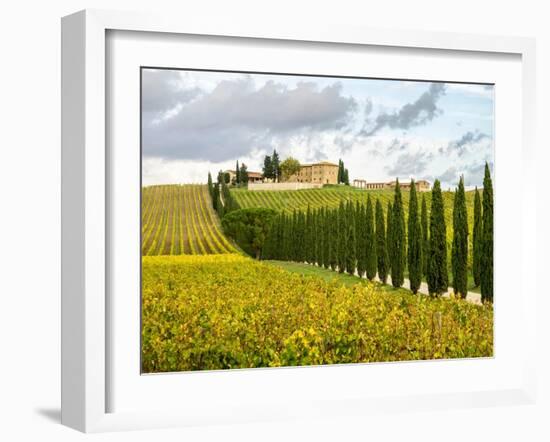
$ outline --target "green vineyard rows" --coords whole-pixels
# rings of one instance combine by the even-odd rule
[[[245,189],[232,189],[231,192],[235,200],[241,208],[260,207],[270,208],[290,214],[294,211],[306,211],[309,205],[310,209],[322,207],[337,208],[341,201],[366,204],[369,194],[374,203],[378,198],[386,211],[389,202],[393,202],[394,190],[372,190],[366,191],[347,186],[329,187],[317,189],[282,191],[249,191]],[[445,210],[445,218],[449,248],[452,235],[452,217],[454,192],[444,190],[443,195]],[[474,191],[470,191],[465,193],[468,214],[469,240],[471,244],[473,227]],[[418,193],[420,205],[423,197],[426,198],[428,213],[431,205],[431,192]],[[402,190],[402,197],[405,214],[408,215],[409,192]]]
[[[235,248],[222,233],[217,216],[212,208],[207,188],[203,185],[159,185],[142,188],[142,255],[152,256],[157,255],[198,255],[232,253],[236,252]]]

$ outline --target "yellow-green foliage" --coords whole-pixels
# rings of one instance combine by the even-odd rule
[[[371,284],[347,287],[336,281],[328,282],[322,278],[300,275],[235,254],[224,255],[143,257],[142,351],[143,372],[154,372],[362,362],[493,356],[493,311],[491,305],[477,306],[461,300],[434,299],[421,295],[416,296],[399,291],[388,293],[378,286]]]

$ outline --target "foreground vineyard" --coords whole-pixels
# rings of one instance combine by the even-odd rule
[[[216,215],[212,208],[207,188],[203,185],[162,185],[142,188],[142,255],[181,255],[186,254],[194,255],[229,253],[237,251],[223,234]]]
[[[491,305],[475,306],[464,301],[426,298],[412,295],[403,290],[395,290],[369,283],[347,286],[337,280],[327,281],[318,277],[306,277],[235,254],[205,256],[143,257],[142,358],[144,372],[162,372],[190,370],[279,366],[470,357],[487,357],[493,355],[493,311]]]

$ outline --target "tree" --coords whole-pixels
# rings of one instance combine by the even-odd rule
[[[280,168],[283,180],[283,181],[287,181],[291,176],[296,174],[300,171],[301,167],[299,161],[292,157],[288,157],[280,164]]]
[[[350,202],[351,210],[348,210],[347,223],[347,233],[345,247],[345,264],[346,272],[351,275],[355,275],[356,265],[356,241],[355,226],[353,214],[353,208]],[[350,217],[350,212],[352,212]]]
[[[230,177],[230,173],[226,172],[224,172],[223,175],[223,180],[222,182],[226,184],[229,184],[231,179]]]
[[[271,158],[272,172],[272,176],[275,181],[278,182],[280,181],[281,174],[280,161],[279,156],[276,150],[274,150]]]
[[[393,252],[393,244],[392,233],[393,223],[392,219],[393,215],[393,208],[391,202],[388,202],[387,214],[386,229],[386,242],[387,254],[388,258],[387,265],[388,274],[391,274],[391,268]]]
[[[472,270],[475,287],[480,286],[481,272],[481,266],[480,262],[481,258],[481,249],[482,227],[481,200],[477,187],[475,188],[474,209],[473,244]]]
[[[365,224],[366,216],[365,207],[361,204],[357,203],[356,210],[356,219],[355,223],[356,229],[356,244],[357,272],[359,277],[363,277],[366,271],[367,267],[367,253],[366,222]]]
[[[248,182],[248,173],[246,164],[242,163],[240,167],[239,179],[241,184],[246,185]]]
[[[249,254],[259,259],[272,225],[276,212],[275,210],[266,208],[249,208],[247,209],[241,209],[233,211],[225,215],[222,220],[222,225],[226,234],[233,238],[242,249]]]
[[[337,184],[339,184],[343,182],[343,163],[341,159],[339,159],[338,165],[337,180]]]
[[[272,179],[273,177],[273,169],[272,160],[270,156],[266,155],[264,159],[264,164],[262,169],[264,178],[268,179]]]
[[[392,285],[397,288],[403,284],[404,280],[405,250],[405,231],[404,214],[399,182],[398,178],[396,181],[394,197],[392,220],[392,237],[391,235],[392,244],[391,249],[392,253],[390,257],[391,263],[391,271]]]
[[[428,220],[426,199],[424,193],[422,196],[421,223],[422,233],[422,275],[427,277],[427,265],[428,259],[429,241]]]
[[[491,178],[488,164],[486,162],[485,167],[485,173],[483,185],[483,189],[482,208],[483,206],[482,221],[481,252],[481,271],[480,276],[482,301],[493,302],[493,191]]]
[[[337,219],[338,219],[337,223],[338,229],[337,258],[338,270],[341,274],[345,271],[346,265],[346,253],[348,229],[347,228],[347,220],[345,207],[343,201],[341,201],[339,206]]]
[[[451,256],[451,266],[453,275],[453,279],[452,283],[455,294],[465,298],[467,294],[468,268],[468,227],[466,201],[463,177],[461,175],[458,188],[455,192],[453,214],[453,236]]]
[[[212,177],[210,172],[208,172],[208,190],[211,197],[212,199],[213,195],[213,186]]]
[[[416,294],[420,286],[422,279],[422,229],[418,213],[418,205],[415,182],[411,179],[411,188],[409,198],[408,234],[407,260],[409,273],[410,288],[413,293]]]
[[[235,176],[235,181],[238,186],[241,182],[240,177],[240,171],[239,162],[237,159],[236,163]]]
[[[376,233],[377,263],[377,267],[379,279],[385,284],[387,279],[388,270],[387,267],[388,257],[386,243],[386,233],[385,228],[384,213],[382,205],[378,199],[376,201]]]
[[[366,254],[366,275],[369,280],[371,280],[376,276],[377,268],[377,264],[376,243],[374,225],[374,213],[371,199],[369,194],[367,201],[365,220]]]
[[[436,179],[432,191],[432,199],[430,216],[429,237],[428,266],[428,271],[427,280],[429,293],[437,296],[447,291],[448,287],[447,259],[446,230],[443,199],[439,180]]]
[[[346,167],[343,171],[343,182],[344,184],[349,186],[349,173],[347,168]]]

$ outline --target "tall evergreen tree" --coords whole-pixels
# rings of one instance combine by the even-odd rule
[[[377,253],[374,225],[374,211],[370,195],[368,195],[367,201],[365,221],[366,253],[366,275],[369,280],[371,280],[376,276],[377,268]]]
[[[481,200],[477,186],[475,190],[474,207],[474,215],[473,236],[472,243],[473,247],[472,268],[474,283],[476,287],[480,285],[481,277],[481,249],[482,227],[482,223]]]
[[[410,286],[411,291],[416,294],[420,286],[422,279],[422,228],[420,222],[418,211],[418,205],[415,181],[411,179],[411,188],[409,198],[408,233],[407,261],[408,265]]]
[[[272,172],[272,178],[273,178],[275,182],[280,182],[281,172],[279,155],[275,149],[271,158]]]
[[[423,193],[422,198],[421,218],[422,240],[422,275],[427,278],[427,264],[428,260],[429,240],[428,222],[427,205],[425,196]]]
[[[349,173],[347,168],[344,168],[343,171],[343,182],[344,184],[349,186]]]
[[[430,294],[435,295],[440,295],[448,290],[447,254],[446,237],[446,229],[444,213],[444,206],[440,183],[436,178],[432,191],[432,199],[430,216],[429,237],[428,268],[427,282]]]
[[[363,277],[365,274],[367,266],[367,250],[366,225],[365,220],[366,216],[365,207],[361,204],[357,203],[356,210],[356,242],[357,272],[360,277]]]
[[[355,275],[356,265],[356,239],[354,217],[354,213],[353,207],[351,203],[349,203],[347,213],[347,229],[345,262],[346,272],[351,275]]]
[[[237,159],[236,163],[235,176],[235,181],[237,185],[239,185],[241,181],[240,178],[240,171],[239,162]]]
[[[248,182],[248,172],[246,164],[242,163],[240,167],[239,179],[241,184],[246,185]]]
[[[385,284],[387,279],[388,269],[387,270],[388,257],[386,243],[386,234],[383,206],[377,198],[375,211],[376,223],[376,228],[375,232],[376,238],[376,245],[377,267],[379,279]]]
[[[393,253],[393,240],[392,236],[393,222],[393,207],[391,203],[392,202],[388,202],[387,214],[386,227],[386,244],[388,261],[387,262],[387,268],[388,274],[391,274],[391,269]]]
[[[392,285],[397,288],[401,286],[404,281],[404,269],[406,260],[405,253],[405,228],[404,213],[399,182],[398,178],[396,181],[394,197],[392,220],[392,243],[391,270]]]
[[[213,186],[212,177],[210,172],[208,172],[208,190],[211,198],[213,198]]]
[[[483,301],[493,302],[493,192],[492,181],[488,164],[486,162],[485,167],[485,173],[483,185],[483,190],[482,207],[483,205],[482,222],[481,253],[481,295]]]
[[[338,270],[341,274],[345,271],[346,265],[346,257],[347,237],[349,233],[348,229],[345,206],[342,200],[339,205],[338,214],[338,251],[337,249],[338,257],[337,261],[338,265]]]
[[[453,275],[453,279],[452,283],[455,294],[465,298],[467,294],[468,268],[468,227],[466,201],[463,177],[461,175],[458,188],[455,192],[453,214],[453,236],[451,258],[451,266]]]
[[[266,155],[264,159],[263,172],[263,174],[264,178],[268,179],[272,179],[273,177],[273,169],[272,160],[270,156]]]
[[[327,233],[330,232],[327,238],[326,242],[328,246],[328,262],[330,267],[333,271],[337,269],[338,263],[338,249],[340,240],[339,235],[339,228],[338,224],[339,218],[339,209],[333,209],[329,211],[328,216],[328,220],[329,228],[327,229]]]
[[[338,165],[337,180],[337,184],[340,184],[343,180],[343,163],[341,159],[339,159]]]

